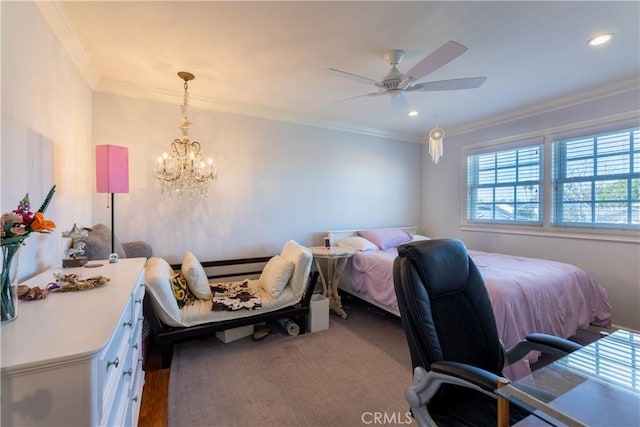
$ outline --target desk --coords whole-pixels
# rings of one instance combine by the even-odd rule
[[[528,376],[499,388],[496,392],[511,402],[529,410],[538,418],[552,425],[581,425],[638,426],[640,422],[640,334],[619,330],[534,372]]]
[[[313,255],[315,265],[320,277],[323,288],[323,294],[329,299],[330,308],[344,319],[347,319],[347,313],[342,307],[337,288],[342,274],[349,258],[354,254],[353,250],[344,248],[334,247],[327,248],[323,247],[311,247],[309,248]],[[327,259],[327,281],[323,273],[320,263],[320,259]]]

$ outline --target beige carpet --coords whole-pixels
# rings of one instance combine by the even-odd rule
[[[408,406],[404,399],[404,390],[412,382],[409,352],[399,320],[357,304],[347,308],[350,317],[345,320],[331,314],[329,330],[293,337],[287,336],[275,325],[272,334],[260,341],[254,341],[249,337],[225,345],[215,337],[183,343],[175,346],[169,382],[169,426],[349,426],[383,424],[388,425],[407,425],[412,421],[407,414]]]

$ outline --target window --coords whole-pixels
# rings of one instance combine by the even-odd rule
[[[631,228],[640,228],[640,128],[636,128],[558,140],[553,143],[553,197],[552,224],[561,226]]]
[[[541,205],[540,190],[542,186],[542,143],[534,145],[491,152],[468,155],[467,160],[467,182],[468,186],[467,213],[467,222],[512,223],[541,224]]]

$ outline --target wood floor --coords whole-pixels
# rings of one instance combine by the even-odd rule
[[[161,356],[158,348],[155,344],[149,343],[147,345],[144,368],[145,372],[145,378],[138,424],[139,427],[166,427],[168,423],[168,391],[170,368],[162,369],[161,364]]]

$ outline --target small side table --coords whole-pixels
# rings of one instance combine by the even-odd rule
[[[342,274],[349,258],[354,254],[353,250],[344,248],[334,247],[327,248],[323,247],[311,247],[309,248],[313,255],[315,266],[319,274],[323,288],[323,294],[329,299],[330,308],[344,319],[347,319],[347,313],[342,307],[337,288]],[[327,275],[328,283],[325,278],[320,263],[321,259],[327,259]]]

